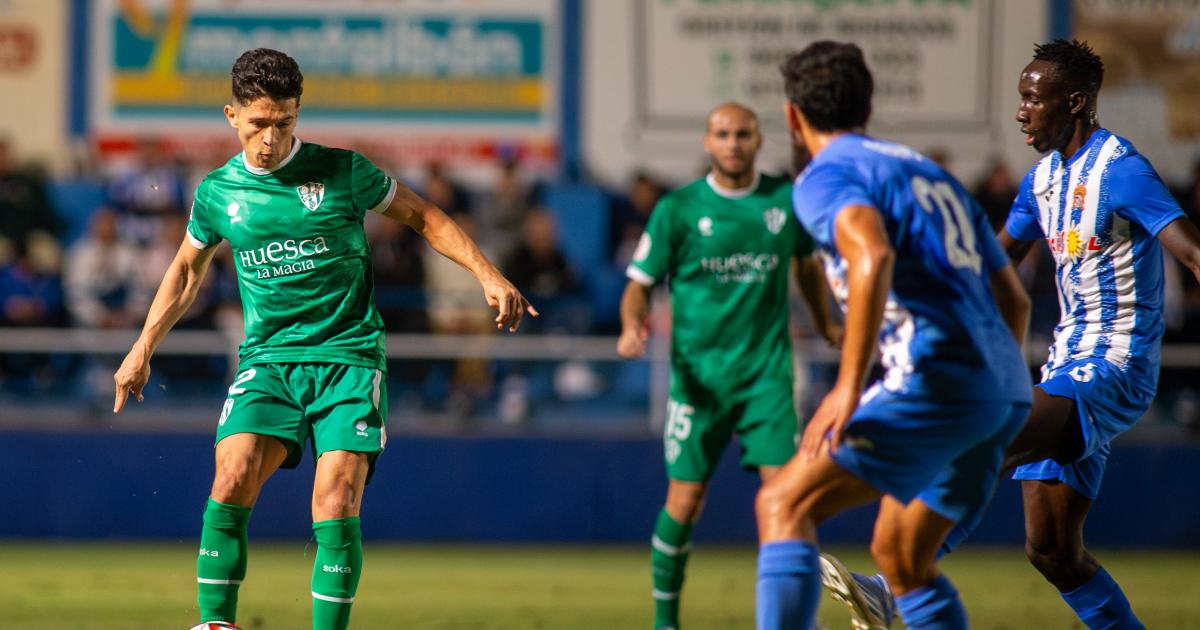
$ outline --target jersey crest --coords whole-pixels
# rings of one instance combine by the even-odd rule
[[[305,206],[311,211],[315,211],[319,206],[323,200],[325,187],[323,183],[317,182],[309,182],[297,187],[297,191],[300,199]]]
[[[767,228],[772,234],[779,234],[785,226],[787,217],[786,213],[780,207],[771,207],[763,213],[763,218]]]

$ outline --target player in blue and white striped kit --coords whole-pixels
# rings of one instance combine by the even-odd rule
[[[1083,42],[1058,40],[1036,47],[1033,61],[1024,68],[1019,85],[1021,103],[1017,117],[1028,144],[1046,155],[1025,177],[999,240],[1015,263],[1021,261],[1037,241],[1045,238],[1056,261],[1056,279],[1061,314],[1028,422],[1006,453],[1005,464],[1022,483],[1028,558],[1090,629],[1143,629],[1118,584],[1085,549],[1082,534],[1085,519],[1099,490],[1112,440],[1133,425],[1149,408],[1157,387],[1162,333],[1163,265],[1161,244],[1200,277],[1200,232],[1187,220],[1148,161],[1128,141],[1099,126],[1095,108],[1103,73],[1102,60]],[[888,595],[867,577],[851,576],[831,558],[822,569],[836,577],[825,582],[840,600],[885,603]],[[982,514],[978,512],[966,516],[948,537],[946,551],[965,539]],[[854,614],[870,628],[885,625],[889,620],[860,605]]]
[[[794,140],[804,144],[813,158],[794,186],[794,210],[821,251],[832,290],[847,312],[838,380],[807,425],[799,451],[760,491],[756,504],[760,538],[756,611],[759,630],[805,629],[813,622],[820,586],[816,525],[838,512],[882,498],[871,551],[896,592],[896,607],[910,630],[966,629],[966,615],[953,584],[937,569],[935,557],[944,538],[958,520],[986,504],[994,488],[1006,447],[1022,426],[1030,408],[1031,386],[1019,346],[1028,321],[1029,301],[980,208],[958,182],[935,163],[907,147],[862,135],[871,110],[873,81],[859,47],[825,40],[789,57],[783,68],[789,100],[787,118]],[[864,391],[867,372],[878,343],[884,376]]]

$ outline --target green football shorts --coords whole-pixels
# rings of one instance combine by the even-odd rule
[[[372,471],[375,459],[386,443],[386,375],[378,369],[342,364],[320,363],[278,363],[241,366],[229,390],[218,422],[216,442],[237,433],[251,433],[278,437],[288,448],[288,457],[282,467],[291,469],[298,465],[305,443],[311,439],[315,459],[327,451],[341,450],[370,453]]]
[[[742,448],[741,465],[748,469],[757,469],[762,466],[782,466],[795,453],[798,428],[791,382],[781,382],[777,384],[760,385],[752,395],[736,398],[720,397],[701,387],[673,387],[668,405],[667,419],[664,434],[664,452],[668,478],[681,481],[706,482],[710,477],[732,435],[737,435]]]

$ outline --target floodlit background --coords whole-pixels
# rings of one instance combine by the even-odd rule
[[[1100,120],[1148,155],[1193,221],[1200,217],[1200,7],[1190,1],[1064,0],[194,0],[0,0],[0,479],[0,555],[42,566],[37,588],[0,578],[0,611],[19,628],[187,627],[193,618],[192,549],[211,472],[212,433],[242,336],[240,302],[227,245],[217,256],[200,297],[158,353],[145,402],[112,416],[112,373],[130,344],[182,236],[192,193],[200,178],[240,150],[219,109],[229,99],[229,67],[242,50],[266,45],[296,56],[306,77],[299,138],[358,150],[454,215],[544,314],[513,336],[495,334],[475,281],[400,225],[368,217],[378,305],[388,328],[390,441],[365,499],[366,561],[388,566],[362,582],[376,593],[355,607],[362,628],[638,628],[650,622],[647,540],[665,488],[659,435],[666,405],[669,302],[658,295],[651,326],[655,340],[647,361],[620,362],[614,353],[624,269],[657,198],[707,170],[700,142],[708,109],[731,98],[755,107],[764,121],[763,171],[793,172],[778,66],[787,53],[820,38],[851,39],[865,50],[878,83],[871,133],[909,144],[942,162],[972,190],[997,225],[1003,221],[1021,175],[1038,159],[1018,131],[1016,81],[1036,42],[1060,36],[1088,39],[1107,64]],[[1168,332],[1158,399],[1143,421],[1117,444],[1086,535],[1130,575],[1129,596],[1150,627],[1200,627],[1200,604],[1155,595],[1200,564],[1200,286],[1168,255],[1164,316]],[[977,627],[1067,627],[1072,617],[1023,558],[1018,488],[1007,480],[974,540],[948,566],[970,575],[962,590]],[[752,613],[754,481],[728,456],[717,476],[698,537],[689,628],[749,627]],[[255,561],[242,600],[260,628],[296,627],[307,605],[303,548],[309,529],[310,462],[269,482],[251,525],[252,539],[278,541]],[[818,342],[796,301],[798,408],[809,413],[834,378],[836,355]],[[1058,314],[1048,253],[1041,247],[1020,270],[1035,301],[1029,364],[1039,366]],[[845,546],[863,569],[872,513],[868,508],[831,522],[821,535]],[[141,599],[99,587],[113,566],[165,591]],[[457,580],[508,584],[465,602],[441,599]],[[297,594],[253,583],[291,561]],[[704,543],[731,544],[706,566]]]

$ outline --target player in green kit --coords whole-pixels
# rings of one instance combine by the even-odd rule
[[[694,525],[700,514],[711,474],[733,433],[742,445],[742,466],[757,470],[765,482],[793,455],[798,427],[793,398],[793,368],[788,316],[788,275],[794,265],[802,294],[821,334],[833,344],[839,341],[842,331],[830,316],[821,266],[813,256],[813,244],[792,213],[791,180],[758,173],[754,162],[762,142],[757,114],[740,104],[729,103],[716,107],[709,116],[703,144],[713,166],[709,175],[665,196],[653,212],[627,272],[630,279],[621,302],[622,329],[617,352],[626,359],[644,356],[651,287],[667,279],[672,299],[672,377],[664,444],[669,492],[653,532],[651,555],[656,630],[679,629],[679,600]]]
[[[244,150],[207,176],[197,189],[186,236],[158,291],[140,336],[115,375],[117,413],[131,392],[140,402],[154,350],[193,301],[218,244],[225,239],[232,248],[243,303],[246,334],[237,371],[217,423],[214,480],[204,513],[197,567],[200,619],[222,627],[235,628],[238,588],[246,574],[248,518],[264,483],[279,467],[296,467],[306,443],[311,441],[317,464],[311,505],[317,546],[312,575],[313,630],[346,629],[363,565],[359,517],[363,489],[386,442],[386,384],[383,324],[374,306],[371,258],[363,229],[365,212],[378,212],[411,226],[435,249],[476,275],[488,303],[498,309],[497,326],[515,331],[525,311],[538,314],[451,219],[355,152],[303,142],[294,136],[304,79],[294,59],[275,50],[257,49],[242,54],[232,68],[232,102],[223,109]]]

